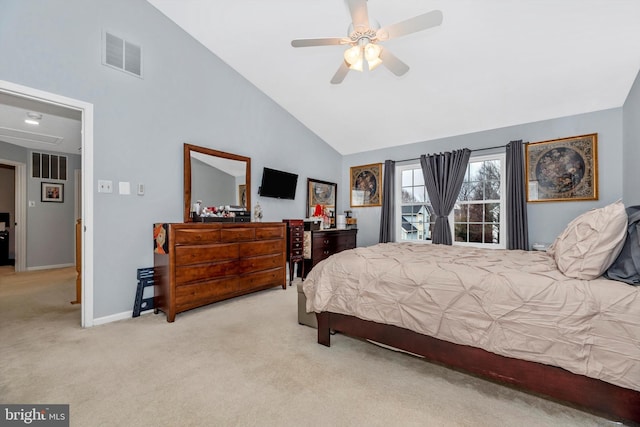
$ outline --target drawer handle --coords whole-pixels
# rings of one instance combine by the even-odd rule
[[[325,250],[322,252],[326,255],[330,253],[330,251],[329,250]]]
[[[323,242],[325,243],[323,244],[328,244],[329,242],[328,238],[327,240],[326,238]]]

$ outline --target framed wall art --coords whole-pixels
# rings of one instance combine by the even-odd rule
[[[309,178],[307,180],[307,217],[313,216],[316,205],[321,205],[335,214],[337,195],[337,184],[335,183]]]
[[[382,163],[378,163],[360,166],[355,166],[350,168],[350,187],[351,191],[350,198],[350,203],[351,207],[362,207],[381,206],[382,194]]]
[[[41,182],[41,202],[54,202],[63,203],[64,199],[64,184],[59,183],[55,183]]]
[[[577,201],[598,200],[597,133],[534,143],[526,144],[526,166],[527,202]]]

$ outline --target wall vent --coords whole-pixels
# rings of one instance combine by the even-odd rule
[[[53,179],[60,180],[67,180],[67,156],[58,155],[33,152],[32,155],[32,160],[31,169],[33,178]]]
[[[142,48],[110,33],[104,31],[103,44],[103,64],[142,78]]]

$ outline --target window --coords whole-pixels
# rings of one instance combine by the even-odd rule
[[[456,204],[449,218],[454,244],[459,245],[479,246],[501,248],[505,247],[504,187],[502,177],[504,173],[504,154],[474,157],[470,159]],[[435,221],[435,215],[427,194],[421,167],[419,163],[396,166],[396,241],[430,241]]]

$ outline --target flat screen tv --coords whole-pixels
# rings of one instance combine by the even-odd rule
[[[259,189],[259,196],[268,197],[283,199],[295,199],[295,197],[298,175],[265,167],[264,166],[261,185]]]

